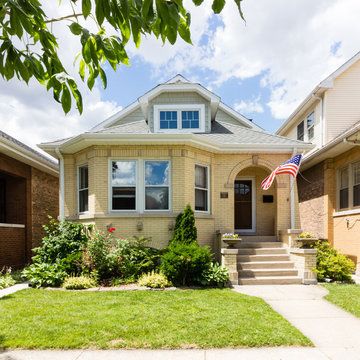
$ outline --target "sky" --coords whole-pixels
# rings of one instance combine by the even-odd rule
[[[37,150],[36,144],[76,135],[87,130],[133,102],[139,97],[158,84],[165,82],[179,73],[189,80],[200,83],[221,97],[221,101],[250,119],[269,132],[274,133],[316,85],[360,50],[360,0],[242,0],[242,6],[246,22],[241,19],[233,1],[229,0],[220,15],[213,15],[210,1],[205,0],[201,6],[196,8],[190,0],[184,0],[185,7],[191,12],[192,18],[191,32],[193,45],[186,44],[180,37],[174,46],[151,37],[144,38],[138,50],[130,41],[126,49],[130,57],[130,66],[121,65],[116,72],[107,66],[108,87],[104,90],[98,81],[91,93],[78,77],[74,58],[80,50],[77,37],[72,36],[67,26],[70,22],[57,23],[52,28],[59,41],[59,55],[71,75],[77,80],[83,96],[84,110],[81,117],[75,108],[65,117],[60,104],[53,100],[51,93],[34,81],[30,81],[28,85],[15,79],[8,82],[0,78],[0,129]],[[59,7],[57,1],[43,1],[45,11],[50,17],[71,14],[67,1],[63,0]]]

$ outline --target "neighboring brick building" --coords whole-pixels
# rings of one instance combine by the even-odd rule
[[[314,149],[305,154],[297,181],[299,192],[299,204],[302,230],[312,232],[321,239],[327,240],[336,248],[351,258],[356,265],[358,274],[360,271],[360,134],[360,53],[358,53],[317,86],[278,130],[276,134],[299,140],[310,141],[315,145]]]
[[[199,244],[215,247],[216,231],[224,229],[244,235],[270,236],[276,238],[279,232],[299,225],[297,206],[297,196],[291,197],[290,176],[286,174],[278,176],[272,188],[267,191],[261,190],[260,183],[269,173],[295,153],[312,148],[312,145],[267,133],[252,122],[221,102],[219,97],[198,84],[191,83],[179,75],[173,79],[150,90],[137,101],[89,131],[69,139],[40,145],[41,149],[60,159],[61,217],[69,220],[95,224],[100,231],[110,226],[116,227],[115,236],[121,237],[142,236],[152,237],[152,246],[161,247],[167,246],[172,236],[176,216],[189,204],[194,208]]]
[[[32,254],[31,249],[37,246],[43,235],[42,224],[48,222],[47,214],[57,218],[58,214],[58,165],[44,156],[8,135],[0,130],[0,269],[4,266],[9,266],[15,268],[20,268],[30,261]]]

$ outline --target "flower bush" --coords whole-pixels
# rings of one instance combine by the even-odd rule
[[[297,238],[315,238],[315,236],[310,232],[304,232],[297,236]]]
[[[338,253],[338,250],[332,248],[328,242],[324,241],[319,241],[312,247],[318,249],[316,269],[315,270],[319,281],[323,281],[327,278],[335,281],[339,281],[352,282],[351,273],[355,271],[355,266],[353,262],[346,256]]]
[[[235,239],[239,238],[238,234],[228,233],[224,233],[222,237],[228,239]]]
[[[152,288],[163,288],[167,287],[172,286],[172,283],[168,281],[168,280],[165,275],[161,273],[156,273],[153,269],[153,271],[146,274],[141,275],[138,281],[138,285],[140,286],[144,286]]]
[[[12,286],[15,285],[16,281],[12,278],[11,273],[11,268],[6,268],[4,266],[0,272],[0,289],[4,289]]]
[[[78,276],[80,277],[70,276],[72,277],[67,277],[64,281],[62,285],[63,288],[76,290],[93,288],[97,286],[97,284],[96,280],[90,277],[86,276]]]

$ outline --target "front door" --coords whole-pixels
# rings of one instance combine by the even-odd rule
[[[253,229],[252,208],[253,204],[252,203],[252,180],[235,180],[235,197],[234,195],[235,202],[235,230],[246,230],[248,231]]]

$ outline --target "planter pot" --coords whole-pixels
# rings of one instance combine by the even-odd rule
[[[296,241],[300,243],[301,244],[300,247],[303,248],[310,248],[310,245],[314,245],[318,240],[317,238],[296,238]]]
[[[242,239],[240,238],[222,238],[222,241],[229,246],[227,247],[230,248],[234,248],[235,246],[236,245],[241,242]]]

